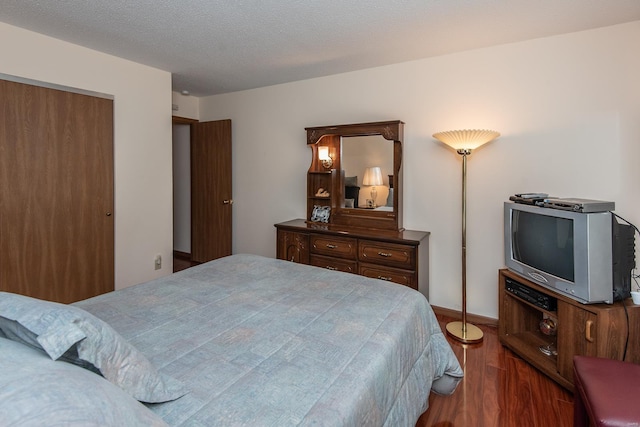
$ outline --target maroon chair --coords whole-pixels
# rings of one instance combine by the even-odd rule
[[[638,393],[640,389],[640,366],[632,363],[609,359],[583,356],[574,356],[574,427],[601,426],[640,426],[640,402],[638,402]]]

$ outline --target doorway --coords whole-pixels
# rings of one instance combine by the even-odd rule
[[[174,258],[179,258],[192,264],[205,262],[232,254],[232,189],[231,120],[202,122],[174,117],[173,126],[174,243]]]
[[[173,245],[174,257],[183,260],[191,260],[191,192],[190,129],[190,124],[177,123],[173,123],[172,130],[172,147],[173,197]]]

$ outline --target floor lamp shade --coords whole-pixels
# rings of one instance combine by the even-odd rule
[[[446,325],[447,334],[453,338],[464,343],[476,343],[482,341],[483,337],[483,333],[478,327],[467,322],[466,303],[467,298],[466,292],[466,196],[467,156],[471,154],[472,150],[477,148],[486,143],[491,141],[499,136],[498,132],[487,130],[457,130],[435,133],[433,137],[449,146],[462,156],[463,161],[462,174],[462,252],[461,256],[462,266],[462,321],[458,322],[451,322]]]

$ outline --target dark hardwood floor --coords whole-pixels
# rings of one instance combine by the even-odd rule
[[[198,263],[190,261],[190,256],[191,255],[179,252],[174,252],[173,257],[173,271],[174,273],[185,269],[198,264]]]
[[[440,396],[432,394],[429,400],[429,410],[418,419],[416,427],[546,427],[572,426],[573,422],[573,395],[542,374],[499,343],[496,326],[477,325],[484,331],[484,340],[478,344],[465,346],[449,338],[450,343],[464,370],[465,376],[452,396]],[[179,271],[194,265],[187,259],[174,256],[174,271]],[[444,315],[437,314],[442,330],[449,321],[456,320]]]
[[[573,425],[573,395],[537,370],[499,343],[496,327],[477,325],[485,332],[482,343],[466,346],[449,338],[448,339],[466,375],[452,396],[439,396],[432,394],[429,400],[429,410],[418,419],[417,427],[481,427],[485,426],[550,427]],[[455,320],[438,314],[438,319],[443,330],[447,322]]]

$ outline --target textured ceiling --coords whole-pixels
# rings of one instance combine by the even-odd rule
[[[189,90],[195,96],[218,94],[334,74],[493,45],[513,42],[640,20],[640,0],[290,0],[0,0],[0,21],[171,72],[175,91]]]

